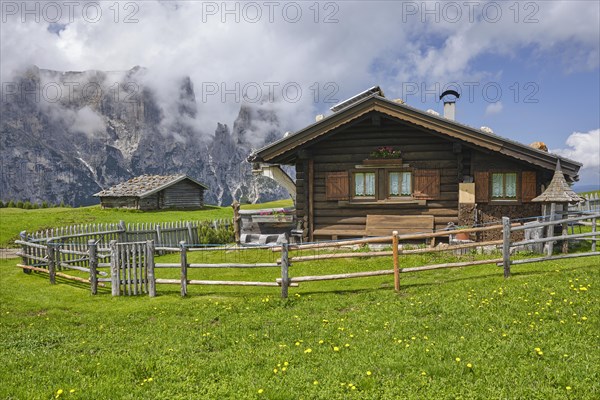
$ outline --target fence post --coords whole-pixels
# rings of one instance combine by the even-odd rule
[[[182,297],[186,296],[187,292],[187,251],[185,245],[185,241],[181,241],[180,244],[181,271],[181,295]]]
[[[592,244],[591,251],[594,252],[596,251],[596,244],[597,236],[593,235],[595,236],[592,236]],[[598,219],[594,218],[592,220],[592,232],[594,232],[594,234],[597,230],[596,224]]]
[[[20,239],[23,241],[28,241],[27,238],[27,233],[25,230],[20,232]],[[27,245],[22,244],[21,247],[21,251],[23,255],[29,254]],[[21,256],[23,265],[30,265],[29,260],[26,256]],[[23,268],[23,272],[27,274],[31,274],[32,270],[25,268]]]
[[[546,245],[546,254],[548,257],[552,256],[554,243],[553,241],[548,241]],[[555,203],[551,203],[550,210],[550,217],[549,221],[551,222],[555,220],[556,205]],[[552,238],[554,235],[554,225],[549,225],[547,229],[547,238]]]
[[[240,229],[241,231],[239,224],[240,219],[239,212],[240,206],[239,202],[235,201],[231,205],[233,209],[233,214],[234,234],[235,242],[239,244],[240,240]]]
[[[392,240],[393,263],[394,275],[394,288],[396,292],[400,292],[400,286],[399,265],[398,242],[398,231],[393,231],[392,234],[393,235]]]
[[[111,290],[112,296],[120,296],[120,286],[119,267],[118,252],[117,241],[115,240],[110,241],[111,261]]]
[[[146,253],[147,267],[147,271],[148,287],[149,297],[156,297],[156,285],[154,269],[155,265],[154,258],[154,240],[149,240],[145,243],[147,244],[146,248],[147,254]]]
[[[160,223],[157,223],[156,226],[156,236],[157,236],[155,245],[158,247],[160,247],[162,243],[161,236],[162,235],[160,227]],[[159,253],[162,254],[164,253]]]
[[[56,264],[55,265],[56,260],[55,255],[56,250],[53,243],[50,241],[48,241],[47,244],[48,269],[50,282],[51,284],[55,284]]]
[[[511,229],[510,231],[511,226],[509,217],[502,217],[503,233],[503,245],[502,247],[503,259],[504,277],[506,278],[510,277],[510,243]]]
[[[561,219],[568,219],[569,217],[569,208],[568,210],[569,205],[564,203],[563,208],[561,215]],[[569,223],[567,222],[563,222],[562,224],[561,235],[566,236],[570,235],[569,234]],[[565,239],[564,241],[563,239],[563,246],[562,250],[563,254],[567,254],[569,251],[569,239]]]
[[[281,244],[281,298],[288,298],[289,276],[289,250],[288,246],[289,246],[287,242]]]
[[[118,224],[120,232],[119,231],[118,237],[119,242],[122,243],[127,242],[127,236],[126,225],[124,221],[122,220],[120,220]]]
[[[188,238],[191,244],[193,244],[197,242],[197,240],[195,240],[193,236],[193,232],[191,222],[186,222],[186,226],[188,233]]]
[[[98,264],[97,253],[97,245],[94,239],[88,240],[89,263],[91,291],[92,296],[97,294],[98,279],[97,276],[97,268]]]

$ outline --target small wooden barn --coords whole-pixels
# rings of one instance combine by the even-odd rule
[[[385,98],[379,87],[374,87],[332,108],[333,113],[298,131],[253,153],[248,159],[258,171],[263,166],[291,165],[296,171],[295,191],[297,218],[303,222],[307,240],[333,238],[389,235],[393,229],[401,233],[422,232],[444,229],[450,222],[459,225],[471,225],[497,221],[503,216],[517,218],[541,215],[541,205],[533,201],[551,181],[556,163],[560,159],[565,177],[570,182],[577,180],[580,163],[496,135],[487,128],[475,128],[454,121],[454,102],[444,102],[444,115],[407,106],[404,102]]]
[[[204,192],[208,187],[185,175],[169,175],[165,176],[155,175],[142,175],[97,193],[93,195],[100,198],[102,208],[124,208],[144,210],[177,209],[201,209],[204,205]]]

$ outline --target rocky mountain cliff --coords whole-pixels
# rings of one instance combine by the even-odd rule
[[[265,201],[288,197],[287,193],[272,180],[251,175],[251,165],[244,161],[253,147],[259,147],[282,136],[277,115],[268,104],[242,105],[231,131],[227,124],[218,123],[214,135],[206,133],[215,128],[198,126],[194,88],[189,78],[181,79],[173,90],[175,94],[167,100],[160,98],[146,83],[146,69],[137,67],[125,72],[86,71],[82,72],[61,72],[32,68],[12,83],[4,84],[0,109],[0,163],[2,170],[0,177],[0,199],[58,203],[62,201],[75,206],[99,203],[92,195],[102,189],[141,174],[166,174],[185,173],[207,185],[206,201],[210,204],[229,205],[233,199],[252,202]]]

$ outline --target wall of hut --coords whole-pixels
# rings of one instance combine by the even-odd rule
[[[205,190],[192,182],[185,180],[183,180],[166,188],[159,192],[159,208],[162,209],[174,208],[179,209],[199,209],[204,206],[203,195]]]
[[[434,217],[434,226],[436,230],[445,228],[449,222],[459,225],[471,225],[500,219],[507,215],[513,218],[521,218],[540,214],[541,209],[538,204],[530,203],[530,199],[542,192],[542,184],[547,184],[551,177],[551,172],[533,168],[530,164],[474,148],[422,128],[372,112],[354,122],[334,130],[316,143],[298,150],[298,160],[296,164],[296,178],[297,194],[296,205],[298,218],[308,226],[312,220],[312,230],[336,231],[341,236],[364,236],[367,215],[396,215],[409,216],[430,215]],[[402,152],[403,168],[413,171],[413,191],[415,187],[415,170],[439,171],[439,192],[435,197],[422,201],[408,201],[403,202],[379,201],[364,203],[353,201],[351,192],[348,200],[331,200],[327,195],[327,181],[329,172],[354,171],[370,157],[370,153],[382,146],[390,146]],[[516,201],[490,201],[490,174],[497,171],[518,173],[517,184],[518,197]],[[474,179],[476,185],[487,186],[488,198],[477,200],[478,219],[470,212],[459,212],[459,181]],[[378,186],[384,184],[383,175],[378,175]],[[476,182],[482,176],[486,176],[487,183]],[[348,185],[352,192],[352,180]]]
[[[355,234],[359,237],[365,229],[367,215],[432,215],[435,219],[435,227],[440,230],[450,222],[458,223],[458,202],[459,158],[455,152],[453,143],[429,132],[404,123],[371,113],[360,121],[341,128],[316,144],[306,149],[306,158],[296,163],[297,201],[296,201],[298,217],[307,221],[312,218],[314,229],[325,229],[339,231],[340,236]],[[403,163],[413,169],[440,170],[440,192],[438,198],[419,202],[379,202],[375,204],[362,204],[357,202],[328,200],[326,196],[326,176],[328,172],[352,171],[366,159],[380,146],[390,146],[402,152]],[[313,178],[311,183],[310,172],[311,167],[313,171]],[[309,206],[310,201],[312,196],[312,211]],[[311,196],[309,186],[313,188]]]
[[[100,197],[101,203],[101,208],[121,208],[138,209],[138,197],[129,197],[123,196],[121,197]]]
[[[125,208],[145,210],[170,209],[201,209],[204,205],[204,189],[192,182],[183,180],[151,195],[142,198],[130,196],[114,197],[101,197],[101,204],[102,208]]]

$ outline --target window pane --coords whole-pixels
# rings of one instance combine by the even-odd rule
[[[411,173],[409,172],[403,172],[402,175],[402,189],[401,194],[404,196],[410,196],[412,193],[411,177]]]
[[[368,196],[374,196],[375,194],[375,173],[365,173],[365,195]]]
[[[364,174],[362,173],[356,173],[355,176],[355,195],[358,196],[364,196],[365,194],[364,179]]]
[[[400,195],[400,187],[399,183],[400,179],[400,173],[396,172],[391,172],[389,175],[389,194],[392,196],[396,196]]]
[[[505,197],[510,198],[516,198],[517,184],[517,174],[515,173],[508,173],[504,175],[505,181]]]
[[[492,175],[492,197],[496,198],[500,198],[504,197],[503,182],[503,174],[499,173],[495,173],[493,174]]]

